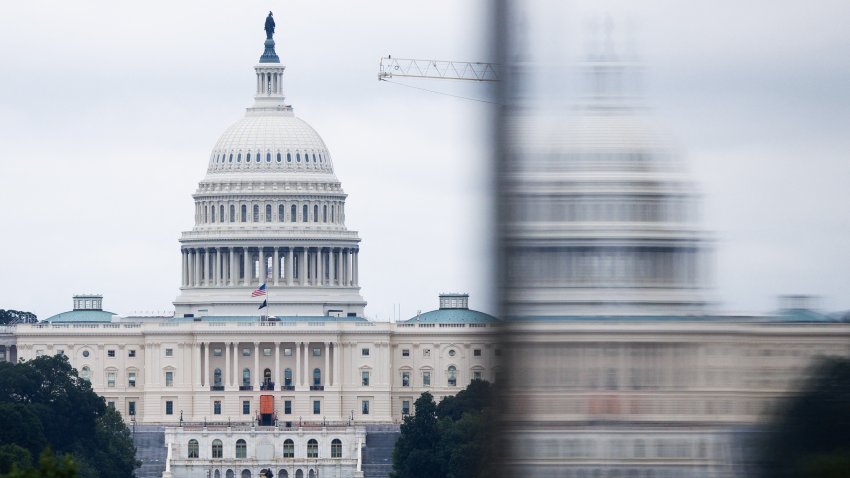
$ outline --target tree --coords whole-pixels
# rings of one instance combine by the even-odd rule
[[[0,325],[12,325],[22,323],[33,323],[37,322],[37,317],[34,313],[12,310],[6,310],[0,309]]]
[[[112,478],[131,476],[139,463],[135,460],[135,450],[128,429],[118,413],[105,405],[104,400],[93,391],[89,382],[80,378],[64,356],[58,355],[53,357],[43,356],[20,364],[0,363],[0,426],[3,432],[0,436],[0,445],[16,445],[27,450],[31,457],[41,455],[48,447],[61,454],[73,456],[75,473],[82,477]],[[27,470],[19,464],[19,470]]]
[[[850,359],[833,357],[823,359],[812,368],[803,389],[797,394],[791,397],[780,407],[779,412],[769,424],[761,444],[761,475],[767,477],[797,477],[826,478],[850,476],[850,436],[847,432],[850,428]]]
[[[393,454],[394,478],[428,478],[432,477],[461,478],[495,476],[495,441],[498,435],[495,429],[495,417],[492,409],[493,397],[492,386],[487,382],[474,379],[466,389],[451,397],[445,397],[437,406],[430,394],[426,392],[415,402],[415,416],[406,417],[401,429],[401,434]]]
[[[60,463],[56,458],[48,446],[41,454],[38,468],[29,467],[23,468],[17,466],[13,466],[10,472],[0,476],[0,478],[77,478],[77,467],[70,455],[64,455]]]

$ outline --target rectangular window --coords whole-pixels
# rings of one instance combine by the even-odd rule
[[[128,386],[131,387],[135,387],[136,385],[136,373],[134,372],[129,372],[128,375]]]
[[[316,415],[320,415],[321,413],[321,401],[319,400],[314,400],[313,403],[313,414]]]
[[[165,351],[165,356],[168,357],[172,357],[173,355],[173,349],[171,348],[166,348]]]
[[[136,415],[136,402],[134,401],[128,401],[128,414],[132,416]]]
[[[481,380],[482,378],[482,372],[480,371],[473,371],[473,379],[477,380]]]
[[[243,356],[249,356],[251,355],[251,351],[250,348],[243,348],[242,353]]]
[[[292,401],[290,400],[285,400],[284,403],[284,414],[288,415],[292,413]]]
[[[170,400],[165,402],[165,414],[168,415],[173,415],[173,401],[170,401]]]
[[[362,348],[361,351],[361,356],[368,356],[370,355],[370,351],[369,348]]]
[[[110,387],[115,387],[116,376],[116,372],[108,372],[107,375],[107,386]]]
[[[321,348],[313,348],[312,350],[313,356],[321,356]]]
[[[128,357],[136,357],[136,350],[132,349],[128,351]]]
[[[423,349],[423,357],[430,357],[431,351],[429,348],[425,348],[427,349]]]
[[[245,415],[250,415],[250,401],[248,400],[243,400],[242,403],[242,414]]]
[[[430,386],[431,384],[431,376],[430,371],[424,371],[422,374],[422,382],[423,386]]]
[[[213,402],[213,414],[216,415],[221,415],[221,401],[217,400]]]
[[[361,410],[363,415],[368,415],[369,413],[369,400],[362,400],[362,406]]]
[[[403,400],[402,403],[402,415],[409,415],[410,413],[410,401],[408,400]]]
[[[474,349],[473,351],[473,355],[477,357],[480,356],[481,356],[481,349]]]
[[[169,387],[173,386],[173,373],[172,371],[168,371],[166,372],[165,373],[165,387]]]
[[[270,348],[263,348],[263,356],[267,356],[267,357],[272,355],[272,349]]]
[[[115,357],[115,350],[108,350],[107,353],[108,357]]]
[[[406,371],[402,373],[402,386],[405,387],[409,387],[410,385],[410,372]]]
[[[114,409],[115,407],[115,401],[108,401],[107,404],[107,406]]]
[[[212,353],[213,351],[213,356],[219,357],[222,356],[222,349],[220,348],[213,348]]]
[[[408,349],[402,349],[402,356],[405,357],[409,357],[410,355],[410,350]]]
[[[362,371],[361,374],[362,382],[362,386],[369,386],[369,371]]]
[[[284,356],[292,356],[293,351],[292,350],[291,348],[284,348]]]

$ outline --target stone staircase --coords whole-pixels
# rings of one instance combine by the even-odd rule
[[[388,478],[392,468],[392,454],[394,446],[400,435],[399,425],[371,425],[366,427],[366,442],[362,452],[363,459],[362,464],[362,468],[365,478]]]
[[[164,427],[160,426],[146,425],[136,425],[133,440],[137,450],[136,458],[142,462],[141,467],[136,470],[135,474],[137,478],[161,478],[162,474],[165,470],[165,463],[167,452],[164,442]]]

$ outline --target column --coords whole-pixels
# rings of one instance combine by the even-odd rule
[[[273,256],[273,266],[272,270],[274,278],[273,283],[276,287],[279,283],[280,273],[280,263],[279,248],[275,246]]]
[[[353,257],[353,281],[352,285],[357,286],[359,285],[359,249],[355,249]]]
[[[339,385],[340,363],[340,343],[336,341],[333,345],[333,366],[332,381],[332,385],[335,386]]]
[[[201,249],[195,249],[194,252],[195,257],[194,262],[195,267],[194,276],[195,279],[194,284],[195,287],[200,287],[202,282],[202,278],[201,273],[202,270],[201,265],[202,264],[201,259]]]
[[[265,282],[266,278],[266,261],[264,248],[260,247],[258,251],[258,283],[261,284]]]
[[[231,374],[231,362],[230,351],[232,343],[226,341],[224,345],[225,351],[225,366],[224,375],[222,379],[222,385],[229,389],[231,386],[231,382],[230,378]]]
[[[253,383],[262,384],[261,374],[259,372],[259,342],[254,342],[254,369],[252,375],[252,379]]]
[[[193,344],[193,353],[194,359],[193,376],[194,387],[197,391],[202,386],[201,381],[201,366],[202,352],[200,343]]]
[[[243,274],[243,280],[242,285],[249,285],[251,282],[252,272],[249,261],[250,261],[250,253],[247,247],[243,247],[243,265],[244,269]]]
[[[210,269],[211,269],[210,265],[212,262],[212,256],[209,252],[213,249],[204,249],[204,285],[208,287],[211,285],[211,279],[212,277]]]
[[[304,346],[303,374],[305,386],[309,386],[311,384],[310,380],[309,367],[309,355],[310,343],[305,341]]]
[[[279,350],[279,346],[280,346],[279,342],[275,341],[274,344],[274,364],[272,380],[276,385],[280,379],[279,370],[280,361]]]
[[[344,279],[344,267],[343,254],[343,250],[341,247],[338,251],[337,275],[337,283],[339,286],[343,286]]]
[[[336,264],[336,255],[335,251],[332,247],[329,251],[329,277],[328,281],[330,286],[336,285],[336,277],[337,275],[335,270]]]
[[[187,287],[194,287],[194,258],[192,250],[187,250]]]
[[[307,285],[307,247],[301,249],[302,251],[300,261],[301,263],[299,269],[299,275],[300,273],[299,281],[300,285],[305,286]]]
[[[325,347],[324,350],[325,359],[324,362],[325,364],[323,372],[323,378],[322,385],[330,385],[330,342],[324,342]]]
[[[237,270],[235,249],[232,247],[230,247],[228,253],[229,262],[228,279],[228,286],[235,286],[236,284]]]
[[[286,270],[285,274],[286,284],[290,287],[293,283],[293,259],[294,255],[292,246],[287,249],[287,255],[285,264]]]
[[[211,351],[211,342],[205,342],[205,363],[204,365],[206,369],[205,372],[205,378],[206,382],[205,385],[207,386],[211,385],[211,366],[210,366],[212,354]]]
[[[299,388],[301,384],[301,348],[302,342],[296,342],[295,347],[296,365],[294,373],[295,374],[294,381],[294,385]]]
[[[239,377],[241,376],[241,372],[238,365],[239,349],[239,341],[233,343],[233,373],[231,378],[233,386],[238,388],[239,383]]]
[[[182,274],[182,278],[181,285],[185,288],[188,284],[188,254],[186,250],[181,250]]]
[[[216,258],[215,279],[214,283],[217,287],[222,285],[222,259],[221,248],[216,248]]]

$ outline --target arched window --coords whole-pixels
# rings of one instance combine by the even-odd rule
[[[293,385],[292,384],[292,371],[290,368],[286,368],[284,372],[284,385],[289,386]]]
[[[294,443],[292,439],[286,439],[283,444],[283,458],[294,458]]]
[[[210,220],[211,223],[215,223],[216,221],[215,216],[216,218],[216,208],[213,206],[212,206],[210,211],[211,215]]]
[[[263,376],[263,380],[264,384],[268,387],[271,385],[272,375],[271,370],[267,367],[264,371]]]
[[[342,458],[342,443],[340,439],[333,439],[331,445],[331,458]]]
[[[318,458],[318,443],[316,439],[310,439],[307,444],[307,458]]]
[[[232,469],[228,469],[225,474],[225,478],[234,478],[234,472]]]
[[[315,153],[312,154],[313,160],[314,164],[315,163],[317,162],[316,155]]]
[[[303,478],[303,471],[301,469],[297,469],[299,470],[296,470],[295,478]]]
[[[303,205],[302,210],[302,222],[308,222],[308,207],[307,205]]]
[[[246,163],[250,163],[251,159],[251,154],[252,153],[248,152],[246,158]]]
[[[318,367],[313,370],[313,385],[317,386],[321,385],[321,371]]]
[[[273,217],[272,212],[272,207],[269,203],[266,206],[266,214],[265,221],[267,222],[271,222]]]
[[[331,221],[332,223],[335,222],[335,206],[333,205],[331,205]]]
[[[300,153],[297,153],[296,156],[296,162],[299,162],[300,164],[301,158]]]
[[[81,368],[80,377],[84,380],[89,381],[90,379],[91,372],[89,366],[85,366]]]
[[[237,158],[237,162],[241,162],[241,153],[242,152],[238,153]]]
[[[261,161],[261,153],[257,152],[259,153],[256,153],[255,160],[258,163],[262,162]]]
[[[229,158],[229,162],[231,162],[232,164],[233,160],[233,155],[234,154],[230,153]]]
[[[220,470],[215,470],[214,473],[213,478],[221,478],[221,474]]]
[[[224,222],[225,220],[225,210],[223,205],[220,205],[219,210],[219,220],[220,222]]]
[[[448,383],[449,386],[456,386],[457,382],[457,372],[456,367],[452,365],[453,366],[449,366],[447,371]]]
[[[220,368],[216,368],[214,371],[214,385],[216,386],[220,386],[221,384],[222,376],[222,372]]]
[[[318,222],[319,218],[319,210],[318,205],[314,205],[313,212],[313,222]]]
[[[292,205],[291,207],[290,216],[290,221],[292,222],[296,222],[297,218],[297,210],[296,205]]]
[[[230,222],[235,222],[235,207],[234,205],[230,205]]]
[[[253,222],[259,222],[260,220],[259,216],[260,214],[260,210],[258,205],[254,205],[253,208]]]
[[[312,469],[310,469],[308,473],[308,478],[316,478],[316,475],[314,470]]]
[[[271,162],[271,153],[269,152],[267,152],[266,157],[266,162],[269,163]],[[279,162],[279,159],[278,160]]]
[[[291,162],[292,161],[291,154],[292,153],[287,152],[286,156],[287,160],[287,162]]]
[[[241,222],[247,222],[247,207],[246,205],[242,205],[241,208]]]
[[[323,205],[323,222],[327,223],[328,219],[328,210],[327,205]]]
[[[288,474],[287,470],[283,469],[280,469],[278,473],[277,478],[288,478]]]
[[[247,445],[245,439],[239,439],[236,443],[236,453],[235,458],[247,458]]]
[[[243,386],[247,386],[251,385],[251,373],[249,368],[244,368],[243,371]]]
[[[212,458],[222,458],[223,456],[223,448],[222,441],[218,439],[215,439],[212,443]]]
[[[285,208],[283,204],[280,204],[278,210],[278,221],[280,222],[284,222],[285,220]]]
[[[199,458],[199,442],[195,439],[190,439],[188,443],[188,455],[187,453],[188,458]]]
[[[241,473],[241,478],[251,478],[251,471],[248,469],[243,469],[243,471]]]

